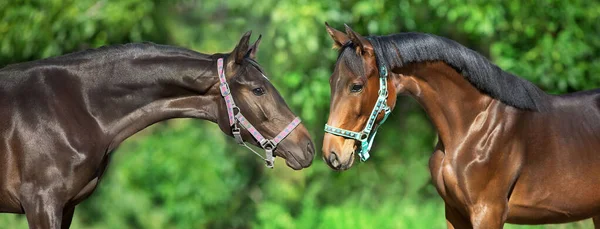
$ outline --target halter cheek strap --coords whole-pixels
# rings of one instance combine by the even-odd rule
[[[226,104],[229,122],[233,135],[237,143],[244,146],[250,150],[265,161],[268,168],[273,168],[274,164],[274,157],[273,152],[279,143],[289,135],[301,122],[300,118],[296,117],[273,139],[267,139],[243,116],[233,100],[230,89],[226,80],[223,64],[223,58],[219,58],[217,61],[218,68],[218,72],[220,83],[219,87]],[[241,136],[240,127],[239,129],[238,124],[245,128],[253,137],[257,141],[261,148],[265,150],[265,157],[264,157],[245,144]]]
[[[359,132],[356,132],[327,125],[326,123],[324,131],[328,133],[343,137],[345,138],[354,139],[362,143],[359,153],[360,161],[366,161],[370,156],[369,152],[372,146],[373,141],[379,127],[384,123],[391,112],[391,108],[387,104],[388,91],[387,88],[387,68],[381,63],[379,63],[380,69],[380,74],[379,78],[380,86],[378,93],[378,98],[376,103],[363,130]],[[377,127],[373,129],[376,120],[380,112],[384,111],[384,116]]]

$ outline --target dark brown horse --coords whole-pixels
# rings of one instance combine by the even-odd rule
[[[96,187],[106,168],[112,151],[129,136],[154,123],[167,119],[188,117],[202,119],[217,123],[224,133],[232,135],[227,109],[218,72],[218,65],[221,58],[230,93],[239,108],[235,108],[234,112],[245,115],[248,122],[256,126],[256,130],[267,138],[275,138],[295,117],[277,91],[265,76],[263,70],[254,60],[260,39],[251,47],[248,42],[251,34],[247,32],[232,53],[207,55],[180,48],[149,44],[132,44],[108,47],[32,62],[12,65],[0,70],[0,168],[0,212],[25,213],[31,228],[68,228],[71,222],[75,206],[90,195]],[[275,155],[285,158],[288,165],[294,169],[301,169],[310,165],[314,154],[313,144],[305,127],[301,125],[295,129],[291,128],[278,146],[274,143]],[[258,146],[264,147],[248,131],[242,130],[241,135],[244,140]]]
[[[479,54],[451,40],[433,35],[417,33],[404,33],[387,36],[361,36],[347,27],[344,33],[327,26],[327,30],[341,51],[330,81],[332,98],[328,126],[357,132],[363,129],[378,97],[381,70],[387,70],[387,105],[393,110],[397,95],[408,95],[417,100],[426,111],[438,132],[439,141],[431,157],[429,165],[433,182],[444,201],[448,228],[465,228],[492,229],[503,228],[504,223],[525,224],[545,224],[570,222],[594,217],[595,228],[600,228],[600,90],[589,91],[557,96],[546,94],[531,83],[502,70]],[[357,140],[335,134],[326,133],[324,137],[323,156],[327,163],[335,170],[348,169],[353,164]],[[384,117],[383,112],[378,112],[375,124]]]

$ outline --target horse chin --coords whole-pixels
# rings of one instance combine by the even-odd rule
[[[304,167],[301,166],[297,161],[293,161],[289,160],[286,159],[286,165],[291,168],[295,170],[300,170],[304,168]]]
[[[283,158],[286,162],[286,165],[291,168],[295,170],[300,170],[308,167],[312,164],[312,160],[306,160],[300,156],[296,156],[296,154],[292,152],[284,150],[280,151],[276,149],[276,155]]]

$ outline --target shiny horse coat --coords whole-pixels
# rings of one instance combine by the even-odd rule
[[[96,187],[109,162],[110,154],[121,142],[138,131],[152,124],[166,119],[187,117],[207,120],[217,123],[225,134],[232,135],[225,105],[219,90],[219,79],[217,73],[217,58],[223,58],[231,92],[244,116],[266,137],[273,138],[295,117],[254,59],[259,41],[249,47],[250,33],[246,33],[232,53],[207,55],[180,48],[150,44],[132,44],[108,47],[37,61],[12,65],[0,70],[0,151],[0,212],[25,213],[31,228],[69,228],[76,205],[90,195]],[[275,150],[275,155],[285,158],[288,165],[296,170],[310,166],[315,149],[304,125],[299,125]],[[252,144],[258,144],[247,131],[242,130],[242,138]]]
[[[526,224],[564,223],[593,218],[596,228],[600,227],[600,89],[564,95],[548,95],[531,83],[502,70],[477,53],[451,40],[427,34],[405,33],[387,36],[371,36],[366,38],[347,27],[345,33],[327,26],[327,30],[341,50],[331,81],[332,101],[328,123],[348,130],[357,130],[363,127],[377,97],[378,60],[389,69],[389,94],[388,105],[394,109],[396,95],[407,95],[417,100],[425,110],[438,132],[439,141],[431,157],[429,165],[433,183],[445,203],[448,228],[502,229],[505,223]],[[324,160],[334,169],[348,169],[352,164],[356,141],[329,134],[325,134],[323,149]],[[348,90],[362,84],[364,88],[360,93]]]

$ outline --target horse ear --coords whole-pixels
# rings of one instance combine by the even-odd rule
[[[258,47],[261,41],[262,35],[258,35],[260,36],[258,38],[250,48],[248,51],[247,55],[252,59],[256,59],[256,53],[258,49]]]
[[[352,42],[354,45],[355,43],[357,53],[361,55],[367,54],[372,55],[373,53],[373,47],[371,43],[365,38],[351,29],[348,25],[344,24],[346,31],[346,33]]]
[[[243,35],[238,44],[232,52],[231,51],[230,57],[232,57],[234,62],[238,64],[242,63],[243,60],[248,52],[248,45],[251,34],[250,30]]]
[[[334,46],[334,48],[340,48],[346,43],[350,40],[348,36],[342,32],[333,28],[326,22],[325,21],[326,29],[328,33],[335,43]]]

